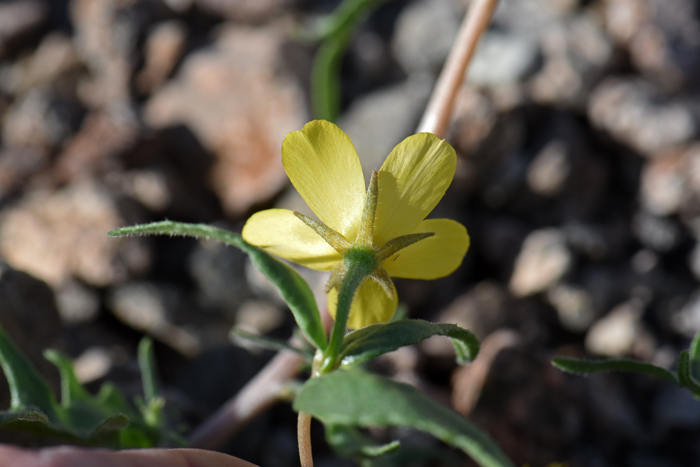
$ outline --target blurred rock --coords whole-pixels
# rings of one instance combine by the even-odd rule
[[[281,162],[280,148],[284,136],[291,131],[301,129],[306,118],[301,89],[280,66],[283,33],[277,29],[251,29],[239,27],[228,27],[222,31],[214,45],[189,55],[183,64],[177,77],[158,90],[146,105],[144,114],[146,122],[154,128],[162,128],[183,124],[189,126],[206,147],[217,157],[211,176],[213,189],[219,196],[226,211],[233,216],[240,215],[253,205],[267,200],[280,191],[287,181]]]
[[[606,29],[610,36],[623,45],[627,45],[637,31],[641,30],[643,24],[647,21],[649,13],[648,8],[648,2],[637,0],[603,0],[604,7],[603,12],[605,21]]]
[[[107,375],[112,366],[112,360],[107,349],[103,347],[91,347],[84,352],[73,361],[73,365],[76,377],[83,385],[99,379]]]
[[[172,20],[159,24],[150,31],[145,44],[145,65],[136,79],[136,84],[141,93],[148,94],[158,88],[168,77],[183,54],[187,37],[187,29],[181,21]]]
[[[480,339],[484,339],[494,331],[504,326],[506,322],[509,301],[506,289],[494,282],[481,282],[465,294],[458,297],[436,316],[436,321],[456,324],[461,327],[468,329]],[[454,355],[454,349],[449,340],[436,338],[423,341],[422,346],[427,355],[439,357]]]
[[[69,9],[73,27],[76,47],[91,73],[90,80],[81,82],[81,96],[91,107],[108,108],[113,112],[119,112],[126,118],[134,118],[131,102],[131,89],[132,73],[137,59],[136,48],[142,28],[151,20],[150,16],[152,9],[143,7],[147,0],[122,1],[118,0],[71,0]]]
[[[52,150],[73,134],[79,121],[79,110],[69,103],[61,99],[48,89],[33,88],[9,108],[5,116],[5,124],[2,128],[2,138],[5,144],[10,147],[34,147],[47,150]]]
[[[418,71],[425,71],[436,75],[443,65],[458,31],[464,10],[458,7],[456,2],[448,0],[420,0],[411,3],[402,11],[397,20],[395,33],[393,38],[392,47],[396,59],[406,73]]]
[[[138,141],[140,129],[131,122],[116,118],[107,113],[97,112],[86,116],[79,131],[66,145],[64,150],[59,154],[54,167],[54,175],[60,182],[79,181],[92,178],[121,168],[121,157],[129,150],[134,148]]]
[[[432,89],[433,81],[422,74],[409,76],[407,80],[401,83],[375,91],[355,100],[339,119],[338,124],[350,137],[359,155],[365,176],[368,181],[372,170],[378,170],[393,148],[408,135],[413,133]]]
[[[585,345],[588,352],[593,354],[616,358],[628,356],[634,356],[638,358],[647,360],[651,358],[655,349],[655,342],[653,337],[646,328],[641,319],[645,304],[638,299],[632,299],[617,306],[607,315],[595,322],[586,335]]]
[[[81,63],[72,41],[62,33],[52,32],[45,36],[34,52],[27,57],[16,62],[12,66],[5,70],[0,81],[0,88],[5,92],[12,95],[23,94],[34,87],[39,86],[75,88],[75,83],[67,82],[66,75],[79,69]]]
[[[691,271],[697,280],[700,281],[700,241],[698,241],[689,256],[688,261],[689,266]]]
[[[193,0],[196,5],[203,9],[232,21],[243,23],[260,23],[283,11],[296,0]]]
[[[236,313],[236,326],[246,331],[260,335],[268,333],[279,327],[284,321],[284,314],[281,308],[273,303],[257,300],[248,300],[241,304]]]
[[[34,174],[45,168],[48,162],[48,155],[44,150],[37,148],[13,148],[9,149],[0,149],[0,203],[15,192],[22,188],[25,181]]]
[[[528,185],[533,192],[543,196],[555,196],[559,194],[563,188],[566,180],[570,174],[572,169],[570,156],[567,145],[561,141],[551,141],[537,154],[528,167],[527,178]]]
[[[493,87],[512,86],[521,82],[535,69],[539,55],[538,45],[520,36],[487,31],[481,38],[478,46],[467,73],[467,83],[482,87]]]
[[[544,229],[531,232],[523,243],[521,250],[515,262],[514,268],[509,285],[511,292],[518,297],[523,297],[541,292],[561,280],[571,267],[573,259],[570,251],[566,244],[564,235],[558,229]]]
[[[675,151],[665,155],[656,157],[645,164],[641,177],[640,192],[641,203],[646,210],[655,216],[666,216],[677,212],[687,197],[688,193],[685,186],[686,166],[683,152]]]
[[[13,52],[42,27],[48,18],[49,14],[49,7],[45,1],[39,0],[10,0],[0,4],[0,58],[5,56]]]
[[[671,318],[671,327],[681,335],[687,338],[693,338],[700,328],[700,290],[696,290],[681,309],[672,313]]]
[[[2,212],[0,220],[0,252],[12,267],[25,271],[57,287],[74,275],[90,285],[105,286],[125,279],[129,270],[143,270],[149,263],[149,254],[143,247],[144,243],[138,239],[131,239],[127,242],[107,237],[106,233],[110,230],[125,225],[124,221],[118,212],[114,200],[103,188],[89,182],[69,186],[57,192],[35,191],[28,194],[18,203]]]
[[[677,223],[671,218],[654,216],[643,211],[639,211],[635,216],[632,224],[633,230],[637,238],[646,246],[656,251],[661,252],[671,251],[681,243],[683,233]]]
[[[572,285],[565,284],[561,284],[550,288],[547,292],[547,299],[557,312],[561,325],[566,329],[573,332],[582,332],[588,329],[595,318],[595,311],[592,298],[589,292],[583,288]]]
[[[696,135],[697,125],[690,110],[681,103],[674,101],[663,95],[648,83],[637,80],[614,78],[608,78],[594,90],[589,100],[588,115],[593,125],[608,132],[614,138],[629,145],[643,155],[650,156],[663,150],[681,146]]]
[[[246,284],[245,275],[246,254],[239,250],[213,241],[200,241],[188,259],[187,266],[188,272],[197,286],[197,301],[201,306],[220,309],[224,313],[230,316],[235,316],[235,311],[250,294]]]
[[[115,315],[122,321],[137,330],[149,334],[167,344],[187,357],[194,357],[202,350],[202,344],[196,335],[185,329],[174,324],[171,320],[173,309],[180,305],[181,298],[179,292],[174,287],[140,282],[133,282],[114,289],[108,298],[108,306]]]
[[[678,90],[687,86],[694,86],[700,74],[700,20],[697,2],[693,0],[676,0],[671,3],[661,0],[644,0],[639,8],[644,10],[645,21],[639,22],[629,42],[629,50],[632,63],[647,77],[667,90]]]
[[[584,107],[592,88],[611,64],[613,56],[613,50],[609,40],[598,25],[590,18],[582,15],[574,17],[568,21],[554,25],[543,31],[541,40],[544,59],[543,68],[530,80],[529,89],[534,102],[579,107]]]
[[[79,324],[93,321],[97,316],[99,312],[101,304],[100,297],[97,291],[82,284],[76,281],[69,281],[60,286],[56,291],[56,303],[61,319],[64,324],[71,325]]]

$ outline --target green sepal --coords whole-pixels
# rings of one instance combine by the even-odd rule
[[[238,234],[203,224],[192,224],[166,221],[116,229],[107,234],[113,237],[128,236],[163,235],[182,236],[215,240],[240,249],[248,255],[255,266],[260,271],[274,284],[278,287],[285,301],[291,310],[298,325],[302,330],[307,338],[311,342],[318,348],[325,350],[327,343],[319,312],[311,289],[301,276],[291,268],[276,259],[261,249],[249,244]]]
[[[356,369],[338,370],[307,381],[294,403],[294,410],[306,412],[328,425],[334,424],[364,427],[380,427],[397,426],[410,427],[426,432],[451,445],[461,449],[483,467],[513,467],[513,465],[487,434],[458,414],[433,400],[412,386],[397,382]]]
[[[419,320],[403,320],[382,324],[375,324],[350,332],[345,336],[340,354],[341,364],[345,366],[353,366],[375,358],[380,355],[397,349],[403,346],[416,344],[431,336],[438,335],[450,337],[455,347],[457,361],[461,364],[470,363],[477,355],[480,348],[480,343],[474,334],[467,330],[453,324],[435,323]]]
[[[667,369],[649,363],[628,359],[587,360],[562,357],[557,357],[552,360],[552,364],[559,369],[569,373],[580,374],[584,374],[611,371],[616,371],[638,373],[663,379],[674,384],[679,385],[679,381],[676,375]]]

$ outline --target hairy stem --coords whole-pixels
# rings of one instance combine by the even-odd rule
[[[311,420],[311,416],[307,413],[303,412],[299,412],[298,417],[297,434],[301,467],[313,467],[313,462],[311,440],[310,436]]]
[[[361,283],[374,270],[368,268],[360,262],[351,262],[347,267],[347,271],[338,293],[338,297],[335,320],[331,334],[329,344],[324,354],[324,359],[320,370],[322,374],[330,371],[335,367],[345,332],[354,294]]]
[[[464,79],[466,69],[472,57],[479,39],[488,26],[492,14],[499,0],[473,0],[454,43],[417,130],[417,132],[430,132],[444,139],[449,122],[456,94]]]

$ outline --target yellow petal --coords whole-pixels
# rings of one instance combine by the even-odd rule
[[[317,120],[306,124],[302,130],[289,133],[284,140],[282,147],[282,161],[288,176],[294,186],[320,220],[329,227],[345,236],[349,241],[354,241],[365,199],[365,184],[359,158],[349,137],[337,126],[327,121]]]
[[[366,278],[359,286],[354,296],[347,325],[348,329],[356,329],[367,326],[372,324],[388,322],[393,316],[398,304],[398,296],[395,288],[392,282],[393,293],[393,297],[389,298],[388,296],[377,282],[370,278]],[[328,308],[331,315],[335,320],[338,294],[338,287],[331,289],[328,295]]]
[[[456,168],[456,153],[449,144],[430,133],[421,133],[408,137],[396,146],[386,160],[379,172],[379,196],[376,214],[374,235],[375,245],[381,245],[394,238],[410,233],[433,209],[443,196],[454,176]]]
[[[250,217],[243,228],[242,236],[245,241],[253,245],[260,247],[273,254],[298,264],[317,270],[330,270],[342,259],[341,255],[330,246],[315,232],[295,216],[292,211],[284,209],[273,209],[259,212]]]
[[[449,275],[460,266],[470,244],[470,240],[465,227],[456,221],[448,219],[429,219],[423,221],[410,233],[435,232],[434,236],[422,240],[400,251],[382,263],[382,265],[392,277],[432,280]]]

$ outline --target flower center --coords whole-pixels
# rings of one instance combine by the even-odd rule
[[[373,171],[369,185],[357,236],[353,243],[349,242],[344,236],[323,224],[295,211],[294,215],[311,228],[339,253],[343,256],[343,261],[339,262],[332,271],[325,288],[327,293],[342,282],[348,269],[351,264],[361,269],[364,273],[363,275],[376,281],[391,299],[393,295],[393,285],[386,270],[381,266],[382,262],[389,258],[401,250],[421,240],[434,236],[433,232],[418,233],[410,234],[395,238],[378,247],[374,245],[374,223],[378,198],[378,171]]]

